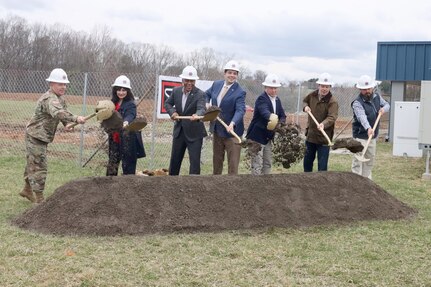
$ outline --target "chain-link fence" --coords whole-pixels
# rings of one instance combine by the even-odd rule
[[[49,88],[45,80],[51,71],[32,71],[0,70],[0,110],[2,117],[2,131],[0,137],[0,149],[2,153],[25,154],[24,139],[24,130],[33,113],[37,99]],[[142,131],[147,157],[138,160],[138,170],[169,167],[173,124],[170,120],[157,118],[158,80],[158,74],[126,74],[131,80],[133,92],[138,104],[138,112],[146,117],[149,125]],[[70,160],[81,166],[92,167],[101,175],[105,173],[104,167],[107,160],[107,136],[96,120],[89,120],[85,125],[75,128],[75,132],[66,132],[60,126],[53,143],[48,146],[50,161],[61,160]],[[70,82],[65,98],[71,112],[80,115],[92,114],[98,101],[110,99],[112,91],[111,85],[119,73],[78,73],[68,72]],[[302,101],[305,96],[316,88],[315,83],[305,82],[301,84],[284,86],[280,88],[278,94],[287,113],[289,122],[295,122],[305,129],[307,116],[302,112]],[[339,118],[336,124],[336,134],[343,126],[347,126],[342,134],[351,135],[351,125],[344,125],[351,119],[352,115],[350,104],[359,92],[353,87],[333,87],[331,91],[336,97],[339,103]],[[247,92],[246,103],[249,107],[246,112],[245,121],[246,129],[253,115],[252,110],[256,98],[263,92],[262,81],[247,79],[242,79],[238,82]],[[202,153],[202,173],[207,174],[212,172],[212,144],[209,138],[204,141]],[[188,173],[188,157],[183,162],[182,173]],[[222,79],[224,75],[220,73],[206,80]]]

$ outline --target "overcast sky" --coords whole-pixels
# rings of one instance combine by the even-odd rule
[[[0,17],[4,18],[9,15],[16,15],[25,18],[31,23],[60,24],[75,30],[91,33],[94,28],[105,26],[109,28],[112,36],[126,43],[138,42],[167,45],[181,53],[205,47],[212,48],[217,52],[235,56],[235,59],[252,70],[260,69],[268,73],[277,73],[283,80],[306,80],[317,77],[321,72],[329,72],[336,83],[354,83],[360,75],[365,74],[375,77],[377,41],[431,41],[431,1],[427,0],[393,1],[386,0],[338,1],[333,0],[263,1],[237,1],[229,0],[207,1],[183,1],[161,0],[157,1],[107,0],[50,0],[0,0]]]

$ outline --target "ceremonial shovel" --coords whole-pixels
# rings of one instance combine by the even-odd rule
[[[368,138],[368,139],[364,148],[362,152],[361,156],[359,156],[355,154],[355,157],[358,161],[365,162],[369,161],[371,159],[364,158],[364,156],[367,150],[371,140],[373,136],[373,134],[371,134]],[[378,124],[381,117],[381,113],[379,112],[376,120],[372,129],[373,129],[373,133],[374,132]]]
[[[325,137],[328,142],[328,146],[332,146],[333,144],[328,136],[324,130],[322,128],[321,130],[319,129]],[[307,112],[313,120],[317,126],[319,125],[318,121],[316,119],[310,111]]]
[[[101,100],[103,101],[98,101],[97,106],[96,104],[95,112],[85,117],[85,120],[87,120],[95,116],[97,116],[98,121],[102,121],[108,119],[112,116],[114,109],[115,111],[115,106],[113,102],[110,100]],[[73,123],[66,126],[67,128],[71,128],[74,127],[80,123]]]

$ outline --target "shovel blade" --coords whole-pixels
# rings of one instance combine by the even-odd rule
[[[213,111],[208,111],[206,112],[201,120],[202,121],[212,121],[216,119],[220,112],[220,110],[211,110]]]
[[[360,157],[359,155],[355,155],[355,157],[358,161],[363,162],[367,162],[371,160],[363,157],[365,156],[362,155]]]
[[[97,114],[97,119],[100,121],[102,121],[110,118],[115,110],[115,106],[113,102],[109,100],[102,100],[97,102],[96,108],[95,110]]]
[[[139,131],[146,127],[147,125],[147,121],[145,117],[137,117],[132,123],[128,125],[125,129],[129,131]]]
[[[123,126],[123,119],[120,113],[119,112],[114,110],[109,118],[106,119],[101,121],[101,125],[105,132],[109,133],[115,131],[119,131]]]

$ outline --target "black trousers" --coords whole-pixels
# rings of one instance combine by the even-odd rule
[[[106,176],[117,176],[120,160],[122,164],[122,170],[124,175],[136,173],[137,157],[137,147],[135,138],[135,134],[126,131],[121,133],[120,140],[120,144],[113,141],[112,135],[109,136],[109,157]]]
[[[203,142],[203,138],[193,141],[188,141],[185,136],[181,130],[179,137],[173,139],[171,155],[169,170],[169,175],[179,175],[182,163],[186,149],[188,150],[190,163],[189,174],[200,174],[201,169],[200,165],[201,157],[201,150]]]

